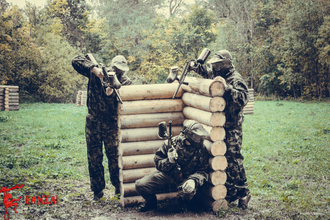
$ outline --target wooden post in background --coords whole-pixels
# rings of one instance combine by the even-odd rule
[[[0,110],[8,111],[19,110],[19,87],[17,86],[13,86],[1,85],[0,88]]]

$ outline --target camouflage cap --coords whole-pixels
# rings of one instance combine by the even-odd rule
[[[216,54],[212,57],[213,58],[206,63],[208,63],[213,64],[211,63],[216,63],[226,59],[232,61],[232,57],[229,51],[227,50],[219,50],[219,51],[215,53]]]
[[[119,69],[123,71],[128,71],[129,69],[127,62],[127,61],[124,56],[120,55],[115,56],[112,60],[111,63],[112,66],[116,66]]]

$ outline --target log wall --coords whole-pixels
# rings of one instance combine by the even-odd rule
[[[198,95],[194,94],[199,90],[198,86],[194,86],[193,88],[189,88],[186,86],[185,88],[188,90],[186,96],[194,96],[191,98],[186,98],[191,100],[193,102],[190,104],[198,106],[198,108],[208,111],[214,112],[218,110],[222,111],[225,107],[224,103],[225,103],[222,97],[222,92],[221,88],[217,88],[219,89],[213,93],[215,94],[210,94],[201,98]],[[245,114],[254,114],[254,91],[253,89],[249,89],[249,100],[248,104],[244,107],[243,112]],[[87,91],[81,90],[80,89],[77,93],[76,100],[76,106],[86,106],[87,104]],[[157,111],[156,106],[155,106],[152,112]],[[201,91],[207,94],[208,93],[203,91],[203,88],[201,88]],[[195,84],[199,84],[200,78],[199,81],[195,82]],[[212,86],[216,86],[218,84],[216,84]],[[1,95],[0,97],[0,102],[1,100]],[[215,109],[215,108],[219,108],[220,109]]]
[[[186,119],[189,119],[197,121],[202,124],[205,129],[209,132],[209,137],[203,142],[210,155],[209,164],[211,170],[209,173],[209,183],[206,184],[204,188],[205,200],[216,212],[220,207],[227,208],[227,202],[225,198],[227,191],[225,184],[227,177],[224,169],[227,167],[227,161],[224,155],[226,151],[226,145],[224,141],[225,137],[225,131],[223,127],[225,123],[226,119],[223,111],[226,105],[225,100],[221,97],[224,93],[224,87],[222,83],[218,81],[203,80],[200,83],[190,83],[189,86],[182,86],[185,92],[182,97],[184,105],[183,113]],[[189,81],[194,82],[195,78],[190,78]]]
[[[119,155],[120,179],[121,185],[120,189],[121,193],[121,203],[123,207],[137,204],[143,202],[143,198],[136,193],[135,188],[135,181],[140,178],[157,170],[156,169],[153,158],[155,153],[162,145],[164,141],[158,137],[158,123],[162,121],[167,121],[172,120],[172,132],[173,136],[178,135],[182,129],[182,125],[184,120],[183,109],[183,103],[181,99],[171,99],[174,93],[178,84],[156,84],[152,85],[137,85],[123,86],[118,90],[123,101],[123,104],[119,104],[118,108],[119,118],[118,122],[119,130]],[[178,194],[176,192],[157,194],[158,200],[173,198]],[[182,96],[183,91],[179,90],[178,97]]]
[[[159,130],[157,126],[159,122],[172,120],[172,132],[173,136],[178,135],[182,129],[183,120],[192,119],[198,121],[202,124],[209,133],[209,136],[204,143],[210,154],[209,164],[212,170],[209,174],[210,180],[206,185],[205,189],[205,201],[209,203],[215,211],[221,207],[227,207],[227,203],[224,199],[227,192],[224,184],[226,181],[226,174],[224,171],[227,165],[224,155],[226,151],[226,146],[224,142],[225,132],[223,126],[225,122],[225,117],[222,111],[225,106],[225,102],[222,97],[223,91],[223,86],[220,82],[211,80],[198,79],[200,83],[194,84],[195,88],[186,87],[180,90],[176,99],[171,99],[178,85],[177,83],[170,84],[140,85],[122,86],[119,92],[124,103],[118,105],[119,119],[118,123],[119,129],[119,160],[121,189],[121,203],[123,207],[137,204],[143,202],[143,198],[136,193],[135,188],[135,181],[150,173],[156,171],[153,159],[156,151],[163,144],[164,140],[160,140],[157,134]],[[177,192],[157,194],[158,200],[173,198],[177,195]]]
[[[19,88],[18,86],[14,86],[0,85],[0,110],[8,111],[19,110]]]
[[[245,106],[243,110],[243,114],[254,114],[254,89],[249,89],[249,101],[246,106]]]

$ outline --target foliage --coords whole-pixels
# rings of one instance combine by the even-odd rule
[[[259,90],[278,94],[284,96],[303,96],[309,98],[316,97],[329,96],[329,76],[327,66],[320,65],[320,55],[324,53],[318,51],[327,50],[326,45],[318,44],[316,42],[326,42],[328,37],[324,38],[322,34],[326,28],[326,21],[322,13],[327,13],[326,8],[318,1],[309,1],[289,0],[282,3],[273,1],[261,1],[258,11],[261,12],[258,21],[256,25],[258,33],[255,44],[255,55],[260,61],[256,69],[260,78]],[[323,55],[322,60],[327,60]],[[259,44],[261,40],[264,44]]]
[[[1,68],[0,75],[0,84],[19,85],[22,90],[31,93],[35,93],[39,85],[39,81],[38,77],[35,73],[41,64],[40,53],[38,46],[34,43],[29,34],[29,30],[24,19],[22,11],[17,7],[11,7],[13,8],[3,13],[0,18],[1,27],[0,38],[0,63]]]
[[[213,14],[204,7],[192,7],[191,13],[185,17],[181,18],[171,17],[168,20],[161,17],[158,17],[152,29],[146,30],[143,32],[144,40],[141,42],[146,45],[146,50],[142,51],[139,55],[142,59],[141,64],[137,71],[145,76],[151,83],[160,82],[165,82],[168,72],[171,67],[176,65],[183,69],[185,60],[196,59],[198,55],[202,50],[202,49],[215,39]]]
[[[85,88],[87,83],[85,78],[77,73],[73,68],[71,64],[71,60],[74,56],[78,54],[78,51],[70,46],[68,42],[61,37],[50,33],[45,33],[39,41],[40,44],[44,46],[42,55],[43,59],[43,67],[40,72],[40,86],[38,91],[41,95],[42,101],[47,102],[74,102],[78,88]]]
[[[209,47],[213,53],[224,48],[232,53],[235,66],[252,87],[265,95],[287,97],[301,97],[309,99],[330,97],[330,77],[329,72],[330,58],[330,27],[329,23],[330,5],[329,1],[321,0],[312,1],[292,0],[277,1],[271,0],[235,0],[231,1],[197,0],[195,5],[189,6],[187,2],[167,0],[147,1],[113,0],[92,1],[93,7],[84,0],[48,0],[46,6],[41,8],[27,2],[23,9],[8,4],[5,0],[0,0],[0,21],[1,25],[0,38],[0,84],[11,84],[20,86],[21,100],[57,102],[73,102],[75,91],[86,88],[86,79],[77,76],[70,66],[72,57],[78,53],[94,53],[98,61],[107,65],[115,55],[122,54],[127,58],[131,70],[130,74],[135,83],[164,83],[170,67],[176,65],[182,68],[186,60],[195,59],[204,47]],[[61,72],[55,74],[57,66]]]

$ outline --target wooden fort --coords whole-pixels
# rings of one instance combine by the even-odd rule
[[[209,181],[204,189],[205,191],[205,200],[215,211],[222,207],[227,208],[227,203],[224,199],[226,195],[227,191],[224,185],[226,181],[226,174],[224,171],[227,166],[227,162],[224,156],[226,150],[226,146],[224,142],[225,132],[223,126],[226,120],[223,111],[226,104],[222,96],[224,92],[224,87],[221,82],[208,79],[202,79],[191,77],[188,78],[189,86],[183,85],[179,91],[176,99],[171,99],[179,83],[165,84],[139,85],[123,86],[119,89],[123,104],[119,104],[119,118],[118,122],[119,130],[119,159],[121,190],[121,202],[122,206],[134,205],[143,202],[143,198],[136,193],[135,188],[135,181],[140,178],[155,171],[154,154],[164,141],[158,137],[158,123],[162,121],[172,121],[172,132],[173,136],[178,135],[182,129],[183,121],[189,119],[199,121],[210,134],[204,143],[210,155],[209,164],[211,171],[209,174]],[[176,197],[177,192],[157,194],[158,200],[170,199]],[[253,105],[250,101],[248,113],[253,113]]]
[[[0,110],[8,111],[19,110],[19,88],[18,86],[0,85]]]

